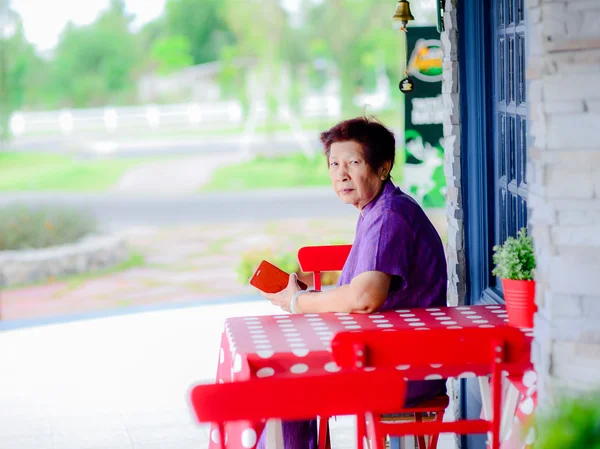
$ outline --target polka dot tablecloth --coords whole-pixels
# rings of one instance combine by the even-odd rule
[[[331,340],[336,333],[346,330],[368,330],[379,329],[385,332],[400,329],[412,329],[416,332],[425,332],[432,329],[494,328],[507,325],[508,318],[504,307],[499,305],[448,307],[420,309],[404,309],[371,314],[328,313],[324,314],[286,314],[271,316],[243,317],[227,319],[221,345],[216,380],[221,383],[282,375],[297,376],[340,371],[339,367],[333,361],[331,351]],[[489,374],[486,367],[469,366],[432,366],[424,371],[405,365],[396,368],[405,371],[407,379],[440,379],[450,377],[472,377]],[[262,426],[258,423],[227,423],[225,436],[229,449],[253,449]],[[218,429],[212,428],[210,449],[216,449],[215,443],[219,441]]]

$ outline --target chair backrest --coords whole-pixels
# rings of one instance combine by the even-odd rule
[[[437,364],[458,364],[489,365],[492,376],[492,415],[490,419],[468,420],[457,420],[452,422],[412,423],[404,423],[398,426],[385,427],[390,435],[431,435],[443,432],[452,432],[460,434],[491,432],[490,449],[500,449],[501,399],[501,369],[510,365],[527,365],[528,361],[522,358],[530,352],[523,347],[529,344],[523,332],[518,329],[507,326],[494,328],[452,329],[429,330],[420,332],[409,329],[386,332],[381,330],[363,331],[347,331],[336,334],[332,342],[333,357],[337,364],[343,368],[354,368],[358,371],[365,367],[387,368],[382,371],[402,365],[414,367]]]
[[[320,290],[321,286],[321,272],[338,271],[342,270],[350,252],[352,245],[328,245],[326,246],[308,246],[300,248],[298,252],[298,258],[300,269],[304,272],[313,272],[313,285],[316,290]]]
[[[294,376],[253,379],[248,381],[217,384],[198,385],[192,388],[190,395],[191,405],[199,422],[222,423],[229,421],[247,420],[257,422],[264,419],[277,418],[288,420],[310,419],[316,416],[328,416],[358,414],[370,411],[377,413],[392,413],[403,405],[405,394],[405,382],[400,372],[394,372],[390,370],[368,372],[355,370],[314,376]]]
[[[504,365],[526,363],[529,362],[522,357],[529,352],[522,350],[528,343],[523,332],[508,325],[496,328],[445,329],[417,332],[413,329],[391,331],[387,332],[379,330],[365,331],[346,331],[336,334],[332,342],[333,357],[338,365],[345,368],[368,366],[391,368],[401,365],[422,366],[434,364],[460,364],[491,365],[498,362]],[[501,360],[497,359],[501,354]]]

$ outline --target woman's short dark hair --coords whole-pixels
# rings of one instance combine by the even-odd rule
[[[330,129],[321,133],[321,141],[324,147],[324,153],[329,161],[331,145],[337,142],[354,141],[360,144],[363,150],[367,164],[376,172],[386,161],[391,161],[390,171],[394,164],[395,158],[395,138],[393,133],[386,127],[374,118],[366,117],[358,117],[343,121],[337,124]]]

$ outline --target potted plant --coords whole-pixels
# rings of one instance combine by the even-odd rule
[[[536,265],[532,238],[527,235],[527,231],[524,227],[518,232],[517,237],[510,237],[500,246],[494,246],[493,260],[495,267],[492,272],[496,276],[501,278],[504,292],[509,323],[514,326],[529,328],[533,327],[533,316],[536,309],[535,302],[535,290],[534,271]]]

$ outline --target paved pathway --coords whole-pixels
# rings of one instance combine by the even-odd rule
[[[231,316],[256,315],[279,313],[276,309],[265,301],[256,301],[160,311],[11,330],[0,332],[0,345],[2,357],[0,378],[0,449],[195,449],[208,447],[208,429],[193,422],[186,401],[188,389],[195,382],[213,382],[224,318]],[[348,449],[356,447],[352,419],[342,417],[332,423],[333,449]],[[452,437],[444,437],[438,447],[442,449],[452,448]]]

